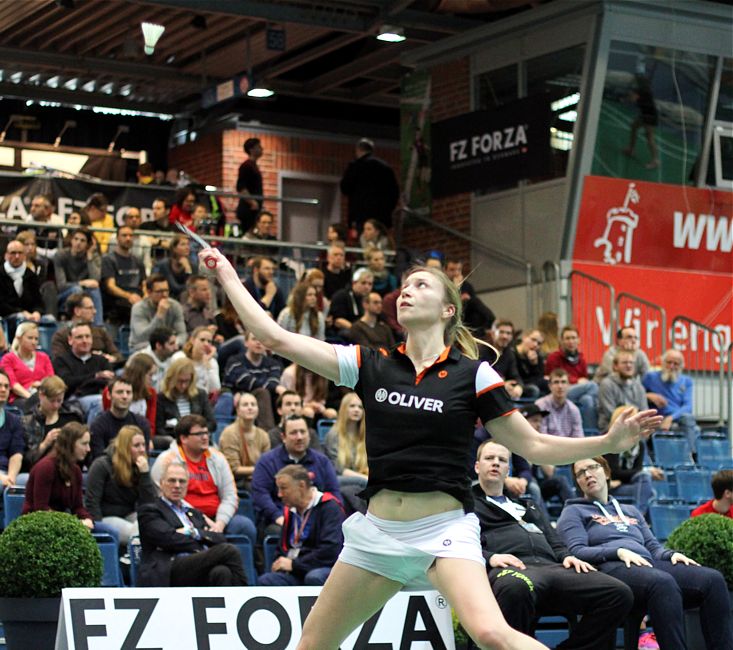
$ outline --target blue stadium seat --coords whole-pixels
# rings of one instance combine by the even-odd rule
[[[221,434],[225,428],[231,424],[235,420],[234,416],[228,417],[220,416],[216,418],[217,426],[216,430],[213,433],[211,440],[214,446],[218,447]]]
[[[269,535],[265,537],[263,544],[264,554],[264,572],[268,572],[277,555],[277,548],[280,540],[279,536],[273,535]]]
[[[664,542],[677,527],[683,522],[689,519],[692,508],[687,504],[676,500],[662,501],[664,500],[652,499],[649,504],[649,514],[651,522],[651,527],[654,534],[660,542]]]
[[[120,352],[125,358],[129,357],[130,353],[129,340],[131,332],[131,329],[129,325],[123,325],[125,324],[119,326],[117,333],[117,346]]]
[[[119,564],[119,558],[118,545],[114,538],[107,534],[101,533],[92,533],[98,545],[102,555],[104,566],[101,584],[104,587],[122,587],[124,584]]]
[[[256,524],[256,517],[255,515],[252,497],[250,493],[244,490],[239,490],[238,493],[239,500],[238,513],[247,517]]]
[[[227,541],[235,546],[239,551],[249,586],[256,586],[257,582],[257,574],[254,563],[253,549],[250,540],[246,536],[240,535],[226,535]]]
[[[130,586],[135,588],[137,581],[137,576],[142,558],[141,544],[139,536],[134,536],[129,539],[127,550],[130,561]]]
[[[25,487],[9,487],[4,490],[3,497],[3,527],[7,528],[9,524],[21,514],[25,498]]]
[[[39,337],[39,348],[48,354],[50,354],[51,348],[51,341],[59,326],[57,321],[46,323],[38,323]]]
[[[317,424],[317,431],[319,439],[322,443],[324,441],[327,434],[335,423],[335,420],[329,419],[320,419]]]
[[[677,498],[687,502],[695,502],[712,498],[712,489],[710,484],[711,474],[709,470],[705,468],[693,466],[679,466],[675,468],[675,473],[677,485]]]
[[[656,434],[652,440],[652,444],[657,465],[663,468],[672,468],[678,465],[690,464],[692,461],[691,452],[688,441],[685,437],[665,434]]]
[[[697,439],[697,445],[698,463],[715,471],[733,463],[730,444],[727,438],[722,436],[707,436],[703,435]]]

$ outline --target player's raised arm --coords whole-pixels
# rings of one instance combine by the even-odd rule
[[[337,357],[332,345],[308,336],[290,332],[282,328],[265,312],[242,284],[235,269],[222,253],[214,248],[207,248],[199,252],[199,259],[207,269],[215,268],[217,278],[238,314],[241,321],[247,330],[252,332],[261,343],[278,354],[308,369],[333,381],[339,381],[339,371]]]

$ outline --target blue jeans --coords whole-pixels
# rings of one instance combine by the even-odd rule
[[[620,580],[630,587],[634,595],[633,611],[646,612],[652,616],[655,635],[661,648],[678,649],[686,648],[683,610],[699,606],[701,627],[707,648],[718,650],[733,650],[733,631],[731,623],[731,606],[725,581],[721,573],[708,567],[690,566],[680,563],[674,565],[669,561],[651,560],[652,567],[641,567],[633,565],[629,568],[621,561],[606,562],[599,565],[599,570]]]
[[[249,518],[239,514],[235,514],[231,519],[225,528],[224,533],[228,535],[239,535],[246,536],[250,541],[254,550],[257,540],[257,533],[255,525]]]
[[[306,573],[302,580],[297,578],[290,573],[284,572],[267,572],[258,577],[257,586],[323,586],[331,571],[331,567],[323,567],[314,569]]]
[[[89,294],[95,306],[96,312],[93,324],[94,326],[104,326],[103,311],[103,305],[101,292],[99,288],[92,288],[82,287],[78,284],[73,284],[68,287],[58,294],[58,304],[59,312],[66,312],[66,301],[72,294],[85,292]]]
[[[599,386],[593,381],[586,381],[588,382],[579,383],[572,385],[569,390],[567,396],[579,409],[581,414],[582,424],[584,429],[598,429],[598,394]]]
[[[87,395],[79,398],[79,402],[86,417],[87,424],[91,424],[95,417],[101,413],[103,409],[102,406],[102,394],[95,394],[93,395]]]
[[[217,421],[222,420],[232,420],[234,409],[234,395],[230,392],[221,392],[214,406],[214,414]]]

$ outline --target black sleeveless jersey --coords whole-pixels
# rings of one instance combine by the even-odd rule
[[[366,421],[366,443],[369,471],[368,485],[362,496],[369,497],[384,489],[408,492],[444,491],[462,503],[465,513],[474,510],[468,468],[474,460],[470,457],[473,433],[478,419],[483,423],[516,410],[505,390],[503,380],[488,363],[467,358],[456,348],[447,347],[435,362],[416,376],[415,367],[405,354],[404,344],[389,352],[383,349],[373,350],[360,346],[336,346],[339,358],[341,382],[354,388],[364,404]]]

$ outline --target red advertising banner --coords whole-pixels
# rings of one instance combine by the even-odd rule
[[[675,316],[684,316],[722,332],[725,348],[730,343],[733,316],[733,193],[723,191],[612,178],[588,176],[585,181],[573,256],[573,268],[612,285],[617,293],[627,293],[664,308],[667,316],[667,333],[662,333],[659,312],[641,305],[633,307],[634,300],[622,302],[618,320],[619,325],[633,325],[638,331],[642,348],[654,354],[664,334],[669,345],[672,322]],[[614,342],[605,305],[592,305],[584,338],[593,348],[586,351],[590,361],[598,361],[603,349]],[[677,326],[674,331],[675,347],[692,352],[720,345],[718,340],[706,341],[704,332],[696,328]],[[584,296],[574,296],[576,302]]]

